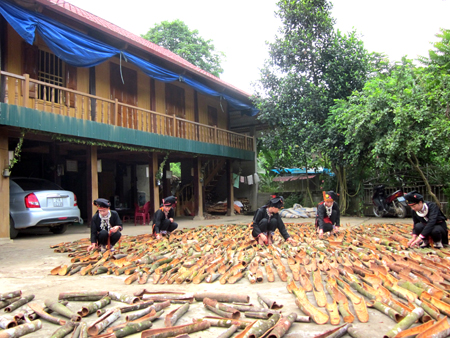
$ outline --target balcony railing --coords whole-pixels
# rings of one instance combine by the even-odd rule
[[[29,78],[28,73],[22,76],[0,70],[0,76],[4,77],[5,83],[3,98],[4,102],[46,112],[123,127],[146,132],[226,146],[245,150],[254,151],[254,138],[211,126],[164,114],[119,102],[117,99],[111,100],[43,82]]]

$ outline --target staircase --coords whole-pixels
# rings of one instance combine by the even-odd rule
[[[202,169],[204,169],[204,184],[203,182],[204,187],[205,197],[212,193],[221,177],[226,174],[226,159],[221,159],[219,160],[214,160],[208,161]]]
[[[207,162],[202,166],[203,178],[204,193],[203,200],[206,201],[207,197],[212,193],[221,177],[226,174],[226,159],[220,160],[212,160]],[[188,184],[183,186],[176,194],[178,202],[178,206],[176,212],[177,216],[185,215],[185,211],[189,210],[191,213],[195,212],[195,199],[193,186],[192,182]]]

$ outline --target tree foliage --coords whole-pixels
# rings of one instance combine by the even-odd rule
[[[345,149],[344,138],[325,126],[335,99],[344,99],[354,91],[362,89],[366,80],[373,69],[373,57],[365,50],[362,42],[357,36],[356,32],[345,34],[333,29],[334,20],[331,16],[332,4],[326,0],[302,0],[296,1],[282,0],[277,3],[279,8],[278,15],[282,21],[282,26],[274,43],[269,45],[270,57],[261,71],[261,75],[254,100],[260,110],[259,119],[273,127],[264,138],[265,145],[270,148],[275,146],[284,151],[294,150],[301,155],[293,158],[292,165],[302,166],[313,165],[307,158],[311,159],[311,154],[316,153],[329,160],[336,174],[345,175],[343,156]],[[341,198],[344,198],[347,190],[345,177],[341,177]],[[341,205],[345,208],[345,202]]]
[[[424,164],[433,164],[444,161],[450,153],[450,120],[448,114],[448,104],[450,97],[450,76],[442,73],[432,66],[426,68],[414,66],[413,62],[404,58],[401,64],[394,65],[388,74],[378,76],[368,81],[362,90],[353,94],[349,100],[340,100],[333,110],[331,119],[334,120],[334,128],[340,131],[344,136],[347,149],[345,156],[349,162],[356,165],[369,159],[374,167],[384,171],[407,169],[415,170],[428,187],[429,193],[433,196],[428,183],[428,179],[421,169]]]
[[[436,34],[437,37],[441,38],[441,40],[433,44],[435,50],[429,50],[429,57],[419,57],[419,59],[423,64],[436,66],[438,69],[445,73],[450,74],[450,30],[441,29],[441,33]]]
[[[198,30],[190,30],[188,26],[181,20],[176,20],[171,22],[165,21],[157,24],[141,37],[167,49],[173,52],[198,67],[218,77],[223,73],[223,69],[221,63],[226,55],[222,52],[216,51],[212,40],[204,40],[199,34]]]

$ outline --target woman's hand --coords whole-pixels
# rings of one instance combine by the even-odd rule
[[[157,233],[155,237],[156,237],[157,240],[160,240],[162,236],[161,235],[160,233]]]
[[[112,227],[110,231],[113,233],[115,233],[120,230],[120,227],[119,226],[116,226]]]
[[[293,237],[289,237],[286,241],[291,244],[295,244],[295,241],[291,238]]]
[[[92,243],[87,249],[88,253],[89,252],[93,250],[97,247],[97,244],[96,243]]]
[[[416,235],[412,235],[414,236],[410,239],[412,240],[409,240],[407,245],[408,247],[412,247],[413,245],[413,244],[417,238],[417,237]]]
[[[267,245],[267,237],[263,234],[261,233],[258,238],[260,240]]]

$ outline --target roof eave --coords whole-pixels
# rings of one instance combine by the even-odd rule
[[[38,3],[45,7],[49,10],[54,11],[67,16],[88,26],[101,31],[104,33],[116,38],[148,53],[171,63],[185,70],[186,71],[196,75],[207,81],[213,82],[217,86],[222,87],[232,93],[226,93],[229,95],[238,95],[249,101],[250,94],[243,91],[231,85],[227,85],[224,81],[219,79],[213,75],[208,73],[207,75],[199,71],[198,72],[193,69],[188,68],[183,64],[155,50],[153,50],[131,39],[109,29],[99,24],[81,16],[61,6],[51,2],[50,0],[34,0]],[[72,6],[77,7],[77,6],[71,4]]]

